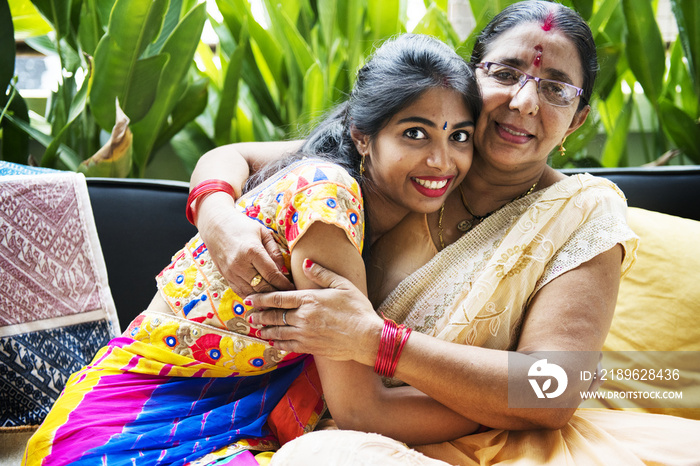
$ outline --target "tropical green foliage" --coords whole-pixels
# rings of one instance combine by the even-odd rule
[[[59,56],[63,70],[59,89],[52,97],[46,116],[28,122],[21,98],[9,99],[13,95],[11,65],[6,24],[0,24],[1,55],[0,86],[9,90],[0,97],[3,107],[3,154],[21,154],[22,138],[29,136],[47,147],[40,164],[75,169],[80,162],[96,152],[114,126],[117,101],[128,118],[133,136],[133,175],[142,175],[156,150],[168,144],[190,170],[200,155],[215,146],[237,141],[274,140],[299,136],[321,115],[348,95],[358,67],[380,41],[407,30],[407,0],[287,0],[280,2],[261,0],[263,13],[255,12],[250,0],[217,0],[209,21],[219,40],[214,48],[199,41],[205,18],[204,5],[188,0],[31,0],[53,30],[53,35],[26,39],[34,49]],[[601,67],[588,123],[568,139],[566,157],[552,157],[553,165],[620,166],[652,162],[665,153],[679,154],[680,163],[700,163],[700,7],[695,0],[671,0],[679,31],[676,42],[664,44],[654,15],[658,0],[563,0],[565,4],[576,8],[590,24],[598,46]],[[494,14],[515,0],[469,0],[476,22],[475,32],[462,41],[447,20],[447,0],[424,0],[425,14],[411,31],[438,36],[468,58],[476,34]],[[43,28],[38,22],[14,16],[30,0],[10,0],[17,35]],[[640,143],[631,146],[632,135],[640,132]]]
[[[123,167],[117,175],[142,174],[154,149],[162,145],[200,113],[206,104],[206,86],[192,79],[192,61],[206,18],[205,5],[186,0],[115,0],[33,0],[33,4],[54,30],[51,35],[25,39],[30,46],[41,52],[58,55],[62,71],[57,91],[52,94],[46,115],[31,126],[8,114],[10,121],[46,147],[40,159],[34,161],[44,166],[77,169],[81,162],[96,152],[115,124],[118,104],[131,121],[130,128],[133,133],[133,164],[118,164]],[[10,0],[10,7],[27,10],[25,0]],[[49,134],[39,131],[40,126],[50,128]]]
[[[198,51],[204,73],[211,81],[210,107],[174,141],[179,154],[192,166],[202,152],[214,146],[234,141],[273,140],[298,136],[334,105],[346,98],[354,80],[356,71],[375,46],[388,37],[406,31],[406,0],[369,1],[365,0],[291,0],[280,3],[264,0],[265,18],[259,19],[254,15],[248,0],[215,0],[222,20],[210,19],[220,41],[215,54],[203,45]],[[438,36],[455,47],[460,45],[458,38],[447,20],[444,0],[441,6],[434,2],[428,2],[426,14],[414,30]]]

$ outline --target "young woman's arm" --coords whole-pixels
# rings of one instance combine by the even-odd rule
[[[458,414],[426,395],[410,387],[389,389],[384,387],[379,376],[373,372],[373,368],[353,361],[341,361],[315,356],[323,387],[325,399],[336,423],[340,428],[376,432],[410,444],[433,443],[454,439],[472,433],[479,425]],[[319,287],[304,274],[304,263],[306,259],[323,264],[343,278],[342,283],[352,284],[366,302],[366,284],[364,264],[360,255],[340,228],[316,221],[297,243],[292,251],[292,271],[299,296],[310,295],[307,289]],[[287,318],[290,326],[303,324],[290,312]],[[338,306],[352,308],[353,302],[340,302]],[[331,331],[339,331],[341,326],[337,320]],[[325,314],[342,311],[339,309],[326,309]],[[375,320],[379,321],[380,329],[383,322],[375,315]],[[317,290],[321,293],[329,290]],[[364,342],[357,341],[358,346]]]
[[[213,260],[233,290],[242,297],[255,291],[249,283],[258,272],[264,280],[256,287],[257,291],[285,290],[294,289],[291,283],[284,275],[284,264],[278,248],[270,232],[258,223],[249,221],[246,216],[233,208],[234,200],[225,193],[213,193],[197,201],[195,207],[195,223],[212,255]],[[302,141],[288,141],[286,142],[246,143],[232,144],[216,148],[203,155],[198,162],[192,174],[190,182],[191,189],[203,181],[211,179],[218,179],[226,181],[231,184],[238,198],[251,171],[255,172],[266,163],[283,158],[286,154],[299,150]]]

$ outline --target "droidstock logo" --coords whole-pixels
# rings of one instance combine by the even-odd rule
[[[547,362],[547,358],[536,361],[529,369],[528,374],[528,380],[538,398],[555,398],[561,395],[566,389],[568,382],[568,378],[566,373],[561,367],[556,364]],[[555,391],[548,392],[552,387],[552,379],[555,379],[557,383]],[[540,379],[542,383],[540,386]]]

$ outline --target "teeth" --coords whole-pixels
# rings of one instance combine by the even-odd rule
[[[520,133],[522,132],[515,131],[506,127],[502,126],[502,129],[508,133],[517,136],[529,136],[529,134],[525,133]]]
[[[417,178],[413,178],[414,182],[415,181],[422,186],[429,189],[440,189],[444,188],[448,181],[449,180],[434,181],[430,181]]]

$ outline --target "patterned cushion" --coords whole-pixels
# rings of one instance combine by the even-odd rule
[[[108,286],[106,271],[93,219],[84,177],[80,174],[35,168],[0,162],[0,431],[12,431],[40,424],[62,389],[69,375],[90,361],[96,351],[120,331],[116,311]]]

